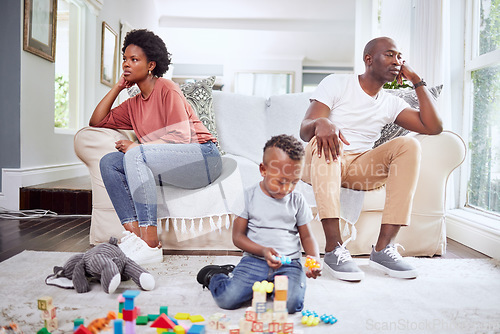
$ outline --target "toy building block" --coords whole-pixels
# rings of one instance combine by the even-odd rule
[[[190,316],[190,314],[188,313],[176,313],[176,315],[174,317],[175,319],[180,320],[188,320]]]
[[[185,334],[186,332],[184,327],[179,325],[176,325],[174,328],[174,333],[177,334]]]
[[[218,328],[218,326],[219,320],[225,317],[226,317],[226,315],[222,313],[215,313],[210,316],[208,320],[208,326],[206,326],[210,329],[217,330]]]
[[[35,333],[37,334],[50,334],[50,333],[46,327],[44,327],[42,328]],[[1,328],[0,329],[2,329],[2,332],[3,334],[3,327]]]
[[[321,268],[320,263],[319,263],[313,258],[309,256],[307,256],[304,266],[310,270],[314,269],[315,268]]]
[[[51,306],[51,307],[41,311],[42,312],[41,315],[42,320],[48,320],[56,318],[56,307]]]
[[[203,316],[199,315],[190,315],[189,318],[190,321],[193,322],[201,322],[205,320]]]
[[[205,334],[205,326],[203,325],[193,324],[187,332],[187,334]]]
[[[229,328],[229,334],[240,334],[240,332],[239,327],[235,325],[231,325]]]
[[[138,316],[136,319],[136,324],[139,325],[147,325],[149,321],[148,318],[149,317],[144,315],[142,316]]]
[[[251,333],[252,329],[252,325],[253,323],[252,321],[248,321],[245,319],[240,319],[239,323],[240,333],[240,334],[244,334]]]
[[[252,332],[263,332],[264,327],[262,322],[256,321],[252,323]]]
[[[257,313],[253,310],[250,308],[251,309],[247,309],[245,313],[245,320],[250,321],[256,321],[257,319]]]
[[[80,325],[74,333],[75,334],[92,334],[92,332],[88,329],[82,325]]]
[[[135,321],[135,320],[137,317],[139,312],[137,307],[134,307],[134,308],[130,310],[126,309],[123,310],[123,320],[128,321]]]
[[[138,296],[140,293],[140,291],[134,290],[126,290],[122,295],[125,300],[124,309],[127,310],[133,310],[134,308],[134,298]]]
[[[265,313],[266,311],[266,303],[264,302],[259,302],[255,304],[255,309],[256,313]]]
[[[217,327],[219,331],[227,331],[229,327],[230,323],[230,319],[225,317],[221,317],[218,322]]]
[[[161,314],[150,326],[150,327],[160,329],[164,329],[164,331],[167,331],[169,329],[173,329],[176,325],[167,315],[163,314]]]
[[[123,334],[123,327],[124,323],[122,319],[115,319],[113,323],[114,334]]]
[[[288,314],[287,311],[283,311],[281,312],[275,312],[273,313],[273,317],[274,321],[279,323],[283,323],[287,322],[288,318]]]
[[[273,310],[276,312],[282,312],[287,310],[286,303],[287,303],[286,299],[285,301],[275,300],[273,304]]]
[[[288,256],[278,256],[280,257],[273,256],[274,259],[279,261],[283,264],[290,264],[291,262],[291,258]]]
[[[148,317],[148,321],[153,321],[157,319],[160,315],[161,314],[148,314],[147,317]]]
[[[52,307],[53,301],[52,297],[48,296],[43,296],[45,297],[42,297],[37,300],[38,308],[40,310],[46,310]]]
[[[160,306],[160,310],[159,314],[164,314],[168,316],[168,306]]]
[[[131,321],[125,321],[125,334],[134,334],[136,333],[135,328],[135,323]]]
[[[275,291],[274,300],[277,301],[286,301],[287,299],[287,291],[289,290],[277,290]]]
[[[74,330],[76,330],[80,325],[84,325],[84,319],[80,318],[78,318],[73,321],[74,326]]]
[[[280,327],[281,327],[279,322],[270,322],[268,328],[268,332],[275,333],[276,333],[280,332]]]
[[[277,275],[276,277],[275,275],[274,282],[275,290],[288,290],[288,277],[284,275]]]
[[[282,330],[283,333],[293,333],[293,329],[294,327],[293,323],[283,323]]]
[[[51,332],[58,328],[58,322],[57,318],[53,318],[53,319],[44,320],[44,327],[48,329],[49,332]]]

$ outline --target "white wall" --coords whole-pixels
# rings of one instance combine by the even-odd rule
[[[88,174],[87,170],[75,155],[73,147],[73,139],[74,133],[61,134],[54,131],[54,64],[28,52],[21,51],[20,144],[20,168],[2,170],[3,187],[0,196],[0,205],[9,209],[18,209],[19,201],[19,187],[28,186],[60,179]],[[156,6],[153,0],[142,0],[139,7],[137,1],[127,0],[100,0],[104,3],[99,13],[91,6],[85,8],[86,26],[84,37],[87,44],[83,54],[84,67],[83,76],[84,85],[82,89],[83,109],[80,127],[86,126],[94,107],[110,88],[100,83],[100,59],[101,27],[102,21],[106,21],[115,31],[119,32],[120,20],[126,21],[136,28],[147,28],[153,30],[157,30]],[[22,26],[23,22],[23,11],[21,10],[18,23]],[[19,37],[22,45],[22,27]]]

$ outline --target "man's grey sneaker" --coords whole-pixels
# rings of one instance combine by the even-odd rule
[[[197,277],[197,281],[201,284],[203,288],[208,288],[209,286],[210,281],[213,276],[220,273],[227,275],[233,271],[235,267],[234,265],[230,264],[222,266],[216,265],[208,265],[204,267],[198,272]]]
[[[361,281],[364,277],[364,272],[361,270],[359,268],[353,260],[349,252],[345,247],[345,241],[344,244],[338,246],[332,251],[325,254],[324,259],[324,267],[338,279],[342,280],[351,281]]]
[[[372,245],[372,251],[370,255],[370,259],[369,263],[371,267],[384,271],[387,274],[392,277],[401,278],[416,278],[418,274],[416,268],[411,265],[404,260],[402,256],[398,253],[397,247],[402,247],[404,251],[404,248],[399,244],[388,244],[385,248],[378,252],[375,251],[375,247]]]

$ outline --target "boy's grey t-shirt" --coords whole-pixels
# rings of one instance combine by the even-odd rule
[[[248,220],[247,236],[251,240],[260,245],[273,248],[282,256],[289,256],[293,259],[299,259],[301,256],[301,251],[300,238],[298,232],[298,226],[309,223],[313,218],[312,212],[301,193],[294,191],[281,199],[275,199],[265,194],[258,183],[245,191],[245,209],[239,216]],[[255,254],[244,253],[248,255],[256,256]]]

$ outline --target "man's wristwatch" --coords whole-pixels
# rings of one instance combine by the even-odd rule
[[[421,86],[427,86],[426,82],[422,79],[421,80],[421,81],[415,84],[414,85],[414,89],[415,89]]]

